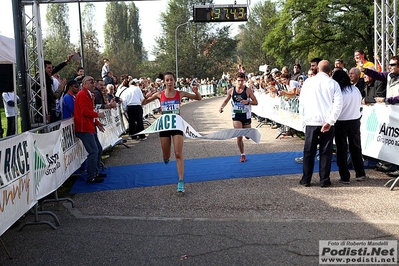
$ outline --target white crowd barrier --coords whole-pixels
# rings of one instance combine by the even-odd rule
[[[261,117],[270,119],[279,123],[290,127],[298,131],[304,131],[305,126],[303,118],[303,108],[300,104],[300,97],[294,97],[288,100],[284,97],[271,97],[269,93],[255,91],[254,94],[258,101],[258,105],[252,107],[252,112]]]
[[[86,158],[87,154],[81,141],[75,137],[74,130],[73,118],[61,121],[59,129],[46,133],[40,133],[26,132],[0,141],[0,236],[23,215],[33,207],[37,202],[58,189],[81,165]],[[128,125],[127,120],[122,113],[119,107],[117,109],[105,110],[99,110],[105,112],[106,116],[100,120],[105,126],[105,132],[99,132],[98,136],[104,150],[105,149],[116,144],[121,138],[122,133],[126,131]],[[155,100],[154,104],[143,106],[144,111],[159,106]]]
[[[74,131],[73,119],[69,119],[61,122],[60,129],[47,133],[39,133],[26,132],[4,140],[0,141],[0,184],[0,230],[0,236],[15,222],[31,208],[41,199],[58,189],[73,172],[77,170],[85,159],[87,154],[80,140],[75,138]]]
[[[198,86],[198,92],[199,92],[201,96],[211,96],[216,94],[216,90],[214,88],[212,84],[208,85],[207,84],[203,84]],[[183,91],[187,92],[192,93],[192,91],[191,87],[184,87],[180,88],[180,91]]]

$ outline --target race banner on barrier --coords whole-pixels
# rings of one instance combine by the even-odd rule
[[[173,114],[166,114],[161,116],[155,121],[146,129],[136,134],[146,134],[172,130],[179,130],[183,132],[185,136],[193,139],[197,138],[215,140],[224,140],[232,138],[241,136],[245,136],[252,139],[254,142],[259,143],[261,136],[260,132],[256,129],[252,128],[238,129],[227,129],[219,131],[203,136],[197,132],[183,119],[179,115]]]
[[[255,90],[254,94],[258,101],[258,106],[252,106],[252,112],[261,117],[269,119],[276,122],[292,128],[298,131],[304,131],[305,126],[303,114],[303,107],[300,103],[300,97],[296,96],[288,99],[284,96],[280,97],[277,96],[273,97],[268,93],[256,91]]]
[[[363,107],[361,123],[361,133],[362,153],[368,156],[399,165],[399,156],[395,156],[399,153],[399,105],[387,105],[384,103],[379,103],[372,106],[365,106]]]
[[[61,186],[70,175],[79,168],[87,156],[87,153],[79,139],[75,137],[73,119],[69,119],[62,122],[59,130],[48,133],[40,133],[42,134],[31,133],[30,135],[33,142],[33,161],[35,168],[34,176],[37,198],[38,200],[53,192]]]
[[[30,133],[23,133],[12,138],[0,142],[0,212],[0,236],[14,223],[31,208],[37,203],[35,189],[35,185],[32,173],[36,171],[36,167],[33,163],[33,152],[32,143],[29,139]]]
[[[121,118],[119,107],[115,109],[101,109],[100,112],[105,112],[105,117],[99,119],[99,122],[105,125],[104,127],[105,131],[97,133],[99,140],[102,145],[103,149],[108,149],[106,148],[113,147],[122,138],[120,137],[124,131],[124,127],[123,122]]]

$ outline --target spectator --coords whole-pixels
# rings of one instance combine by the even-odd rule
[[[106,58],[104,59],[103,60],[104,64],[101,71],[101,78],[104,80],[110,71],[110,69],[109,65],[110,61]]]
[[[166,87],[165,90],[157,92],[148,98],[144,98],[142,102],[142,106],[156,99],[159,99],[161,103],[161,110],[162,114],[175,114],[180,115],[181,99],[184,97],[197,100],[201,100],[202,98],[198,91],[198,87],[194,86],[192,90],[194,94],[183,91],[179,91],[174,88],[176,79],[174,74],[170,72],[166,72],[159,77],[163,80]],[[163,158],[165,164],[169,163],[169,159],[171,154],[171,145],[173,140],[178,176],[179,182],[178,180],[177,192],[183,193],[185,192],[184,185],[184,162],[182,150],[183,150],[183,132],[178,130],[173,130],[171,131],[166,131],[160,132],[160,136]]]
[[[16,116],[18,112],[17,104],[19,104],[20,100],[19,96],[14,94],[14,90],[9,92],[4,92],[2,93],[3,103],[7,120],[7,128],[6,137],[11,136],[16,134]],[[0,132],[2,133],[1,136],[4,132]]]
[[[344,67],[344,61],[341,59],[336,59],[334,63],[334,65],[337,69],[337,67],[342,69],[343,70],[348,74],[348,70]]]
[[[386,93],[385,97],[379,97],[375,100],[378,102],[385,102],[389,104],[395,104],[399,103],[399,56],[392,56],[389,61],[389,72],[383,72],[381,73],[374,70],[368,68],[364,68],[364,66],[360,65],[360,69],[367,75],[375,80],[379,80],[386,83]]]
[[[104,118],[105,114],[102,112],[95,112],[93,108],[94,77],[86,76],[82,82],[82,90],[80,90],[76,96],[74,108],[75,132],[76,137],[80,138],[88,154],[87,161],[87,170],[86,183],[102,183],[107,174],[99,173],[101,165],[102,147],[97,137],[96,127],[102,132],[104,132],[104,125],[99,122],[97,118]]]
[[[80,86],[78,81],[74,79],[67,82],[67,92],[64,97],[62,103],[62,118],[65,119],[69,118],[74,116],[74,104],[76,96],[80,89]]]
[[[116,103],[115,96],[115,86],[111,84],[108,84],[106,87],[107,94],[107,98],[108,102],[111,102],[112,99],[114,99]]]
[[[104,97],[105,92],[103,91],[106,91],[103,80],[97,80],[96,83],[96,85],[93,92],[95,97],[94,100],[94,102],[96,109],[107,109],[114,108],[117,106],[114,99],[113,101],[111,100],[108,104],[106,101]]]
[[[83,67],[78,67],[77,70],[76,75],[75,73],[74,78],[77,82],[78,81],[79,84],[81,84],[83,79],[85,75],[85,72]]]
[[[60,120],[62,117],[62,103],[64,91],[66,84],[66,79],[61,80],[60,76],[58,73],[54,73],[52,77],[53,81],[53,96],[55,99],[55,109],[56,121]]]
[[[298,81],[288,79],[290,78],[289,74],[284,74],[284,73],[280,75],[280,81],[282,86],[282,90],[279,91],[279,96],[285,96],[285,100],[289,100],[288,99],[296,96],[296,89],[300,87],[300,85]]]
[[[380,80],[376,80],[372,78],[366,74],[363,75],[365,83],[364,90],[364,96],[362,100],[362,104],[369,104],[376,103],[376,102],[375,98],[380,97],[384,98],[386,94],[386,84]],[[373,70],[375,70],[375,69],[371,67],[367,67]]]
[[[114,82],[115,84],[114,80],[113,73],[112,71],[109,71],[105,77],[103,79],[105,85],[106,85],[110,84],[115,85]]]
[[[47,100],[46,105],[47,103],[47,114],[44,114],[47,121],[51,123],[59,120],[61,118],[56,116],[56,99],[57,99],[54,95],[54,91],[64,90],[62,85],[60,88],[59,83],[54,84],[53,74],[57,73],[62,69],[69,63],[73,56],[71,53],[65,61],[61,63],[54,67],[50,61],[46,60],[44,61],[45,69],[45,80]],[[32,90],[36,92],[40,91],[40,75],[38,72],[35,77],[36,83],[32,86]],[[36,97],[36,110],[40,110],[42,106],[42,102],[40,97]],[[36,120],[40,120],[41,118],[37,117],[36,116]],[[61,94],[58,95],[61,96]],[[36,122],[42,122],[38,121]]]
[[[121,83],[117,90],[115,94],[115,101],[119,103],[124,96],[121,95],[125,93],[125,92],[129,86],[129,81],[134,79],[132,77],[130,80],[130,76],[124,74],[120,76]]]
[[[322,62],[322,59],[320,58],[313,58],[310,62],[310,70],[312,71],[313,75],[317,75],[318,71],[318,65],[321,60]],[[309,71],[308,74],[309,76]]]
[[[231,99],[232,105],[232,110],[233,128],[251,128],[251,105],[257,105],[258,101],[253,93],[249,88],[245,86],[246,78],[244,73],[238,72],[236,75],[236,86],[228,90],[227,95],[220,108],[219,107],[219,112],[222,113],[224,108],[228,103]],[[241,136],[237,138],[237,143],[240,153],[241,153],[239,162],[246,162],[246,155],[244,150],[244,146],[243,137]]]
[[[304,108],[305,136],[305,140],[303,162],[303,175],[300,181],[300,185],[310,186],[313,173],[315,159],[318,143],[320,158],[319,165],[320,187],[327,187],[331,185],[330,176],[333,147],[334,125],[341,112],[342,106],[342,95],[340,87],[338,83],[329,77],[331,69],[330,63],[326,60],[322,60],[318,65],[318,69],[319,73],[315,76],[306,80],[301,91],[301,104]]]
[[[290,71],[288,66],[283,66],[282,70],[281,68],[281,73],[284,74],[288,74],[290,78],[291,74],[290,76]]]
[[[308,78],[316,76],[318,72],[318,66],[319,62],[323,59],[315,57],[317,58],[315,58],[311,59],[310,64],[310,69],[308,71]],[[295,158],[295,161],[298,163],[303,163],[303,157],[304,156]],[[302,89],[303,85],[302,84],[300,91],[299,89],[299,95]]]
[[[342,110],[335,124],[335,136],[336,150],[337,164],[339,171],[340,179],[339,181],[344,184],[350,184],[350,173],[348,169],[348,146],[352,163],[355,173],[356,181],[365,181],[368,177],[365,173],[362,153],[360,132],[361,102],[362,97],[361,94],[355,86],[351,84],[349,77],[344,70],[336,70],[332,77],[340,86],[342,94]]]
[[[129,82],[129,88],[125,92],[122,99],[124,107],[127,112],[129,124],[129,135],[131,139],[136,140],[145,140],[147,139],[145,135],[141,134],[137,136],[135,134],[143,130],[144,130],[143,117],[143,111],[141,103],[144,98],[143,94],[139,86],[138,87],[139,82],[137,79],[133,79],[133,80]]]
[[[300,64],[297,63],[293,65],[293,74],[291,78],[292,80],[299,81],[299,78],[301,74],[300,71],[301,73],[301,68]]]
[[[356,62],[356,68],[359,70],[360,78],[363,78],[363,72],[360,72],[361,70],[360,64],[364,68],[371,67],[375,68],[375,66],[373,62],[369,61],[364,51],[362,50],[356,50],[354,53],[354,58]],[[361,92],[362,90],[364,88],[361,88]],[[358,88],[360,89],[359,86]]]
[[[350,79],[351,83],[357,87],[362,94],[362,97],[364,97],[364,87],[365,83],[363,78],[361,78],[361,73],[359,69],[355,67],[354,67],[350,69],[349,74]]]

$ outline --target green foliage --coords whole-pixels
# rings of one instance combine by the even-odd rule
[[[369,0],[364,1],[356,0],[350,2],[346,1],[338,0],[332,2],[327,0],[314,1],[304,0],[288,0],[281,6],[281,12],[278,13],[276,26],[271,29],[265,39],[264,47],[268,55],[275,56],[277,65],[290,64],[297,62],[308,66],[308,61],[314,57],[320,57],[332,61],[338,58],[343,58],[347,65],[354,65],[353,54],[356,49],[364,49],[368,55],[373,55],[373,2]]]
[[[268,64],[271,65],[275,65],[278,57],[277,58],[268,46],[269,53],[265,52],[264,42],[265,38],[269,36],[272,29],[275,28],[278,18],[276,2],[268,1],[256,3],[250,11],[248,22],[244,25],[240,27],[240,32],[238,36],[239,44],[238,52],[239,54],[239,63],[245,66],[247,72],[257,73],[260,65]],[[275,47],[283,44],[275,44],[272,49],[277,49]]]
[[[202,78],[215,76],[220,77],[225,69],[230,68],[236,59],[236,53],[237,41],[229,37],[230,28],[226,27],[219,29],[215,23],[187,23],[192,15],[192,6],[195,4],[204,4],[203,2],[190,0],[170,0],[166,12],[161,14],[160,22],[164,34],[158,38],[156,42],[155,55],[160,68],[160,72],[167,71],[176,71],[176,41],[177,45],[178,77],[197,77]]]
[[[94,27],[95,23],[95,17],[96,11],[95,6],[91,3],[86,4],[82,13],[83,34],[84,56],[84,60],[85,74],[92,76],[96,79],[100,79],[102,63],[101,59],[100,46],[99,41],[97,37],[97,33]],[[76,50],[80,50],[80,48]]]
[[[126,6],[125,2],[112,2],[107,4],[106,13],[106,22],[104,27],[105,43],[105,47],[104,56],[110,59],[111,63],[110,67],[114,74],[118,76],[122,74],[127,74],[138,77],[140,74],[140,66],[143,60],[144,53],[143,50],[143,45],[141,37],[141,31],[139,23],[139,11],[133,2]]]
[[[43,43],[44,58],[51,61],[53,65],[57,65],[62,62],[66,60],[69,54],[73,53],[73,48],[70,42],[70,32],[68,23],[69,19],[69,15],[68,13],[69,9],[67,4],[50,4],[47,6],[46,19],[48,26],[46,38],[44,38]],[[72,77],[75,70],[71,67],[66,67],[61,71],[60,75],[67,78]]]

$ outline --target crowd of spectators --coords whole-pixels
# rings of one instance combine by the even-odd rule
[[[341,70],[345,72],[349,77],[351,84],[358,89],[362,97],[361,104],[366,105],[377,103],[395,104],[399,104],[399,56],[392,56],[388,65],[388,71],[381,73],[381,64],[374,65],[373,62],[369,61],[363,50],[355,50],[354,55],[355,65],[349,70],[345,68],[344,61],[339,58],[335,60],[329,75],[333,76],[334,72]],[[292,64],[292,71],[289,71],[289,66],[285,66],[280,69],[267,67],[266,72],[259,74],[247,73],[248,80],[247,86],[255,91],[268,94],[272,97],[282,97],[287,101],[295,97],[300,97],[303,82],[307,79],[316,75],[318,71],[317,65],[322,60],[319,58],[313,58],[308,72],[304,71],[298,63]],[[390,163],[380,161],[377,165],[377,170],[387,172],[388,176],[395,177],[399,177],[399,167]],[[266,124],[270,124],[273,129],[279,129],[288,133],[292,133],[292,131],[287,131],[287,127],[254,114],[258,121]],[[302,163],[302,158],[298,158],[298,162]],[[241,72],[243,67],[239,66]],[[349,156],[348,163],[351,163]],[[367,163],[367,157],[364,162]]]
[[[386,86],[396,88],[399,69],[397,56],[391,57],[388,74],[384,76],[373,74],[381,72],[381,64],[376,66],[369,60],[363,50],[355,50],[354,55],[355,65],[351,68],[345,68],[344,62],[341,58],[335,59],[330,76],[336,71],[341,70],[348,74],[351,82],[360,92],[362,96],[362,104],[366,105],[381,102],[389,104],[396,104],[399,92],[393,93],[394,89],[389,89],[389,96]],[[243,65],[237,65],[237,73],[244,73],[247,79],[246,86],[253,91],[268,94],[272,97],[280,97],[287,101],[300,96],[303,82],[317,74],[317,65],[322,59],[314,58],[310,63],[310,68],[306,71],[298,62],[278,68],[267,67],[263,73],[248,73]],[[118,79],[112,71],[110,60],[104,58],[104,64],[99,74],[100,78],[95,80],[94,91],[94,102],[96,107],[102,109],[115,108],[120,102],[126,111],[128,103],[124,102],[124,92],[131,87],[138,87],[144,98],[166,88],[161,79],[152,79],[148,77],[133,77],[123,73]],[[54,122],[62,119],[62,103],[64,98],[68,93],[67,79],[59,77],[58,71],[67,65],[73,56],[69,54],[68,59],[54,67],[50,61],[45,61],[45,72],[47,96],[47,122]],[[214,94],[225,95],[228,90],[234,86],[234,81],[230,74],[223,72],[220,78],[212,77],[201,78],[193,77],[186,78],[182,77],[176,79],[176,88],[183,91],[188,91],[194,85],[208,85],[212,86]],[[286,134],[292,134],[292,130],[283,125],[260,116],[253,114],[259,121],[270,125],[274,129],[279,129]],[[73,80],[77,82],[68,82],[69,85],[80,86],[85,76],[84,68],[79,67],[74,76],[69,81]],[[390,175],[399,176],[399,171],[397,166],[382,162],[380,168],[386,170]],[[38,100],[36,104],[40,105],[42,101]]]

